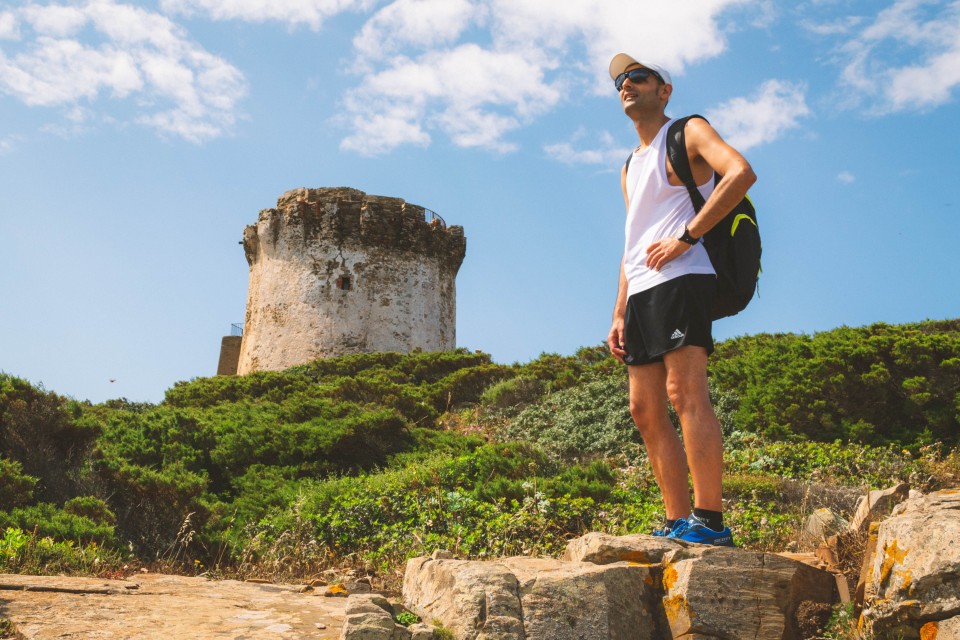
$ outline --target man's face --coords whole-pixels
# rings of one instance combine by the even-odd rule
[[[624,80],[619,93],[620,100],[625,112],[629,113],[637,108],[646,109],[660,107],[661,96],[666,86],[661,84],[656,76],[651,73],[644,79],[632,79],[628,76]],[[635,69],[645,69],[641,65],[635,64],[626,68],[625,73]]]

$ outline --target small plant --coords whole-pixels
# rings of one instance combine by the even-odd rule
[[[866,640],[857,627],[857,619],[854,614],[853,603],[847,603],[836,606],[824,630],[824,638],[830,640]]]
[[[415,614],[409,611],[402,611],[394,617],[396,622],[404,626],[409,626],[416,623],[420,621],[420,618]]]
[[[0,560],[9,561],[15,560],[21,548],[26,544],[29,539],[28,535],[18,528],[8,527],[5,532],[3,538],[0,538]]]
[[[5,639],[18,640],[24,638],[16,629],[12,621],[5,618],[0,618],[0,639]]]
[[[435,618],[430,622],[434,627],[434,640],[456,640],[455,634],[450,630],[443,626],[442,622],[439,619]]]
[[[8,527],[0,541],[0,572],[40,574],[38,575],[60,573],[90,575],[99,575],[118,571],[124,563],[124,557],[115,550],[101,546],[92,541],[84,545],[70,540],[56,541],[48,536],[40,536],[35,533],[27,533],[18,528]]]

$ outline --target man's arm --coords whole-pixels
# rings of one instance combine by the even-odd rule
[[[749,188],[756,182],[756,176],[747,160],[738,152],[723,140],[710,124],[700,118],[694,118],[687,122],[685,133],[687,150],[692,169],[700,168],[708,170],[710,169],[723,176],[701,210],[688,226],[689,233],[695,237],[701,237],[711,229],[744,198]]]
[[[613,355],[622,362],[626,352],[623,347],[624,328],[628,286],[624,268],[624,261],[622,258],[620,267],[618,293],[613,314],[612,324],[608,337],[608,345]],[[626,207],[629,208],[629,202],[626,189],[626,165],[621,172],[621,185]]]
[[[692,118],[687,123],[685,130],[686,145],[692,173],[699,184],[706,180],[706,176],[711,169],[722,176],[702,209],[687,226],[690,235],[699,239],[722,220],[744,196],[756,180],[756,176],[746,159],[719,136],[709,123],[700,118]],[[692,246],[675,238],[666,238],[650,244],[647,254],[646,266],[659,270],[668,262],[674,259]]]

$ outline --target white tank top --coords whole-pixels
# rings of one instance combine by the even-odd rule
[[[660,129],[652,144],[634,152],[629,165],[626,180],[628,204],[625,231],[624,269],[628,284],[628,295],[632,295],[677,277],[689,274],[715,274],[714,270],[702,242],[692,247],[677,258],[669,262],[658,272],[645,266],[647,248],[655,241],[675,236],[678,231],[695,217],[695,212],[686,187],[670,185],[666,173],[666,135],[672,119]],[[705,200],[712,194],[715,182],[712,175],[707,183],[698,187]]]

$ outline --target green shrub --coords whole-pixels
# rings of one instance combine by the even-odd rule
[[[711,374],[724,389],[736,392],[741,400],[736,419],[741,428],[776,438],[788,438],[794,435],[821,441],[847,440],[876,445],[918,446],[940,442],[950,447],[960,442],[960,414],[956,406],[960,385],[960,319],[900,325],[877,324],[859,328],[845,327],[812,335],[762,334],[741,337],[719,343],[710,365]]]
[[[64,511],[49,503],[41,503],[31,506],[16,508],[7,513],[0,512],[0,530],[12,527],[32,532],[37,536],[48,537],[58,541],[68,540],[86,544],[92,542],[113,547],[117,544],[114,535],[114,526]]]
[[[22,473],[22,463],[0,457],[0,508],[8,509],[29,504],[33,501],[33,491],[37,483],[37,479]]]
[[[432,405],[437,411],[444,412],[468,403],[474,403],[478,402],[484,390],[492,384],[515,374],[507,367],[493,364],[487,364],[458,370],[430,385],[429,392]]]
[[[91,575],[110,574],[119,571],[124,563],[126,557],[118,550],[102,546],[95,542],[77,543],[73,539],[55,540],[51,537],[36,533],[28,533],[19,528],[6,527],[0,540],[0,572],[55,575],[60,574],[76,574]]]
[[[629,412],[628,385],[623,369],[617,369],[614,373],[590,377],[575,387],[551,394],[526,409],[498,430],[497,437],[502,440],[523,440],[538,443],[553,459],[568,461],[586,461],[596,458],[610,458],[636,463],[642,459],[641,447],[642,440]],[[729,433],[735,430],[733,421],[738,404],[736,393],[720,391],[711,380],[709,384],[711,398],[723,431]],[[668,413],[675,426],[679,429],[679,422],[672,407],[668,407]]]
[[[501,381],[493,384],[484,391],[480,399],[481,404],[502,411],[516,412],[539,399],[546,391],[546,384],[540,380],[530,377],[522,376]]]
[[[524,410],[501,430],[497,438],[508,440],[524,440],[537,443],[554,459],[568,461],[584,461],[600,457],[619,458],[635,462],[640,459],[638,449],[641,439],[629,413],[625,375],[604,377],[586,382],[576,387],[549,395],[538,403]]]
[[[95,523],[112,526],[116,525],[116,516],[109,508],[106,502],[98,498],[90,496],[83,496],[70,499],[64,504],[63,508],[64,512],[76,516],[86,518]]]
[[[0,373],[0,456],[21,463],[23,473],[38,480],[34,490],[37,499],[59,503],[73,496],[77,491],[75,478],[98,434],[97,430],[77,421],[81,411],[80,404],[34,386],[24,380]]]

